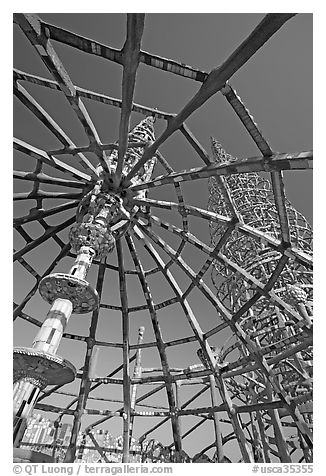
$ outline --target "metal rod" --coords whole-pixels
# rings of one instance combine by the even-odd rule
[[[139,55],[141,44],[141,40],[143,32],[145,15],[140,13],[127,14],[127,37],[122,52],[123,66],[122,89],[122,99],[121,116],[119,130],[119,140],[118,159],[116,173],[115,173],[117,181],[120,181],[123,165],[124,158],[127,148],[130,117],[132,109],[136,75],[139,63]]]
[[[223,463],[224,457],[222,437],[219,419],[218,415],[215,411],[213,415],[214,419],[215,442],[216,446],[217,460],[219,463]],[[217,406],[218,404],[216,389],[215,384],[215,380],[213,375],[209,375],[210,385],[210,389],[212,406]]]
[[[136,353],[136,359],[133,372],[133,378],[140,378],[142,373],[141,360],[141,352],[142,352],[141,348],[139,348]],[[137,386],[136,384],[131,386],[131,410],[135,410],[137,391]],[[137,344],[141,344],[143,340],[144,333],[145,327],[141,326],[138,331],[138,335]],[[132,415],[130,419],[130,432],[129,445],[131,445],[131,442],[134,424],[134,416]]]
[[[129,447],[130,415],[131,410],[130,391],[130,380],[129,357],[129,319],[126,283],[123,260],[122,246],[120,238],[116,242],[118,260],[119,274],[120,297],[122,312],[122,330],[123,352],[123,392],[124,406],[123,429],[123,453],[122,462],[129,463]]]

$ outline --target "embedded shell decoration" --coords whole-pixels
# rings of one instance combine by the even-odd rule
[[[36,350],[32,348],[19,347],[14,349],[14,370],[23,371],[35,378],[39,376],[43,378],[47,381],[47,385],[62,385],[73,381],[77,373],[75,367],[68,361],[60,356]]]
[[[42,297],[51,304],[58,298],[70,300],[73,305],[73,312],[80,314],[81,313],[87,313],[97,309],[99,302],[97,291],[93,289],[87,281],[68,274],[60,273],[54,273],[56,274],[49,275],[42,279],[39,286],[39,290]]]

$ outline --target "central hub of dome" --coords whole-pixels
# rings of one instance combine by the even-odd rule
[[[70,231],[70,241],[72,248],[77,252],[84,246],[91,247],[100,259],[109,253],[114,249],[115,240],[122,232],[129,216],[128,212],[124,209],[121,197],[116,194],[103,192],[99,181],[92,190],[84,198],[77,209],[76,222],[72,227]]]
[[[129,200],[133,195],[132,191],[119,186],[116,172],[118,161],[118,143],[106,159],[107,165],[107,170],[103,169],[102,164],[97,167],[99,178],[91,191],[81,201],[76,213],[76,224],[70,229],[70,241],[72,248],[77,254],[82,246],[91,247],[100,259],[104,257],[114,249],[115,241],[125,232],[129,225],[130,214],[127,208],[131,209]],[[123,160],[122,177],[126,177],[143,156],[145,148],[155,140],[153,124],[155,119],[149,116],[138,124],[128,135],[128,146]],[[147,161],[143,165],[130,179],[132,185],[142,184],[150,180],[156,160],[155,156]],[[146,196],[146,189],[136,193],[138,198]]]
[[[153,125],[155,121],[155,117],[148,116],[131,130],[128,136],[128,143],[126,152],[123,159],[122,177],[126,177],[143,156],[145,148],[152,143],[155,139],[154,129]],[[118,149],[119,145],[117,141],[114,148],[110,153],[106,159],[108,171],[105,171],[101,164],[97,168],[98,173],[102,182],[101,187],[104,193],[105,192],[121,193],[120,183],[115,183],[116,175],[115,177],[118,161]],[[155,156],[146,162],[131,178],[130,181],[132,185],[140,184],[150,180],[156,160]]]

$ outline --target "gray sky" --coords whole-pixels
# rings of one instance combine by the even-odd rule
[[[274,151],[294,152],[312,149],[312,14],[300,14],[288,21],[230,81],[254,117]],[[182,62],[207,72],[222,63],[259,22],[264,14],[147,14],[145,22],[145,31],[142,43],[143,50]],[[188,126],[207,151],[210,151],[209,138],[215,136],[228,152],[240,158],[261,155],[254,143],[223,96],[219,94],[214,96],[187,120]],[[176,114],[199,88],[200,83],[142,65],[138,69],[135,102]],[[98,92],[120,98],[122,71],[120,65],[96,58],[60,44],[53,44],[74,84]],[[117,48],[122,48],[125,36],[125,14],[44,14],[40,13],[41,19]],[[64,98],[58,92],[25,83],[25,87],[55,119],[77,145],[87,145],[87,139]],[[15,100],[14,105],[15,136],[46,151],[60,144],[25,107]],[[305,172],[285,172],[287,195],[295,207],[312,222],[312,174]],[[19,28],[14,26],[14,66],[21,70],[49,78],[49,73]],[[117,140],[120,110],[85,100],[85,104],[103,142]],[[178,131],[159,149],[177,171],[203,165]],[[165,340],[191,335],[191,330],[177,305],[158,314]],[[112,312],[101,313],[97,338],[112,342],[121,342],[120,314]],[[189,299],[204,332],[216,325],[216,314],[212,306],[195,293]],[[59,250],[57,245],[47,242],[36,250],[27,254],[26,259],[42,274]],[[198,362],[195,354],[198,344],[169,348],[168,355],[171,366],[186,366]],[[207,186],[204,180],[184,187],[186,202],[206,209],[208,196]],[[14,265],[14,297],[18,303],[35,283],[19,263]],[[68,340],[61,343],[59,354],[69,359],[77,368],[83,364],[85,345]],[[100,350],[98,369],[99,377],[109,372],[122,360],[120,351],[106,348]],[[140,312],[134,314],[131,320],[131,342],[135,343],[138,326],[145,325],[145,343],[154,339],[148,314]],[[15,325],[15,345],[30,345],[37,329],[18,318]],[[117,275],[107,276],[104,302],[119,305],[118,282]],[[73,315],[66,331],[87,336],[90,316]],[[49,306],[36,295],[24,310],[29,314],[43,321]],[[154,276],[150,283],[156,303],[171,296],[171,290],[159,279]],[[129,287],[130,305],[143,304],[139,285],[130,279]],[[187,248],[184,257],[194,269],[200,268],[203,257]],[[157,351],[148,350],[143,352],[144,366],[160,365]],[[15,154],[17,170],[29,170],[34,162],[21,154]],[[209,242],[209,232],[194,220],[193,231],[203,241]],[[24,215],[32,203],[16,202],[15,216]],[[171,199],[170,191],[163,188],[148,195],[156,198]],[[31,224],[26,227],[34,239],[42,233],[42,226]],[[72,258],[67,258],[57,265],[56,271],[67,272],[72,262]],[[155,435],[164,442],[168,442],[171,430],[166,426]],[[185,440],[185,450],[192,454],[196,451],[195,439]],[[187,281],[178,269],[171,267],[182,287],[186,287]],[[120,423],[111,421],[108,427],[115,435],[121,431]],[[227,336],[226,332],[212,340],[211,345],[220,345]],[[17,191],[29,191],[30,185],[17,180]],[[142,418],[135,436],[139,436],[149,423]],[[110,398],[121,398],[121,388],[111,388]],[[49,224],[56,224],[72,214],[49,218]],[[155,128],[157,137],[165,126],[164,121],[156,121]],[[94,285],[96,281],[96,269],[91,269],[87,279]],[[132,127],[143,118],[140,114],[133,113],[131,119]],[[56,397],[52,400],[60,405],[70,400],[63,397]],[[198,400],[198,407],[209,403],[208,396]],[[162,392],[152,402],[167,402]],[[139,252],[147,268],[151,266],[150,260]],[[183,402],[193,390],[184,389],[182,395]],[[108,389],[103,388],[96,395],[108,396]],[[16,237],[15,246],[22,247],[22,239]],[[204,429],[199,436],[205,442],[206,434]],[[57,201],[49,200],[47,206],[54,206]],[[116,262],[115,252],[108,261]],[[71,387],[75,392],[78,386],[75,382]],[[43,190],[54,190],[49,186],[43,186]],[[53,175],[56,170],[44,170]],[[175,244],[173,236],[168,243]],[[162,232],[163,239],[169,237]]]

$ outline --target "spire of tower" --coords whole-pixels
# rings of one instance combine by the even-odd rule
[[[262,297],[246,308],[257,292],[257,285],[252,280],[252,276],[265,287],[280,263],[280,252],[269,246],[267,240],[259,239],[252,234],[248,234],[235,230],[220,250],[221,255],[235,264],[242,272],[230,272],[223,262],[216,260],[213,264],[211,276],[217,295],[223,304],[234,316],[241,313],[239,325],[246,334],[256,340],[262,348],[272,348],[282,338],[286,338],[292,333],[296,333],[302,324],[288,318],[287,313],[272,300]],[[262,174],[250,170],[251,172],[225,175],[223,183],[242,222],[264,236],[278,240],[282,239],[277,207],[271,182]],[[289,260],[275,277],[273,291],[277,297],[292,306],[306,325],[311,326],[312,306],[312,272],[297,262]],[[312,254],[312,230],[306,219],[285,199],[287,218],[292,246],[308,254]],[[282,387],[291,388],[295,397],[299,396],[304,382],[311,378],[310,357],[306,361],[299,355],[302,374],[284,371],[280,365],[278,372],[282,372]],[[231,217],[229,208],[216,177],[212,176],[209,180],[209,196],[208,210],[218,214]],[[217,139],[211,138],[214,161],[219,164],[227,164],[236,160],[224,151]],[[210,222],[211,243],[215,248],[225,234],[225,228],[220,223]],[[309,430],[310,415],[301,413],[299,422]],[[222,360],[237,344],[231,343],[222,354]],[[307,348],[307,356],[312,351]],[[303,375],[307,376],[305,381]]]
[[[154,126],[155,118],[152,116],[148,116],[139,123],[130,131],[128,136],[129,142],[133,142],[139,140],[146,142],[154,141],[155,139],[155,135]]]
[[[222,146],[218,140],[211,136],[210,138],[211,140],[211,148],[214,160],[214,162],[221,164],[228,164],[228,163],[236,161],[237,159],[233,157],[224,150]]]
[[[130,131],[128,135],[128,143],[133,143],[138,142],[148,144],[155,140],[155,134],[154,127],[155,117],[151,116],[148,116],[140,122],[134,127]],[[128,147],[124,158],[123,175],[127,175],[129,172],[140,159],[142,156],[144,151],[144,147]],[[133,183],[146,182],[150,178],[157,158],[151,158],[136,175],[133,180]],[[113,149],[108,156],[107,160],[111,173],[115,171],[117,166],[118,154],[117,149]],[[99,164],[97,168],[99,175],[103,175],[103,167]],[[117,140],[114,144],[118,144]]]

